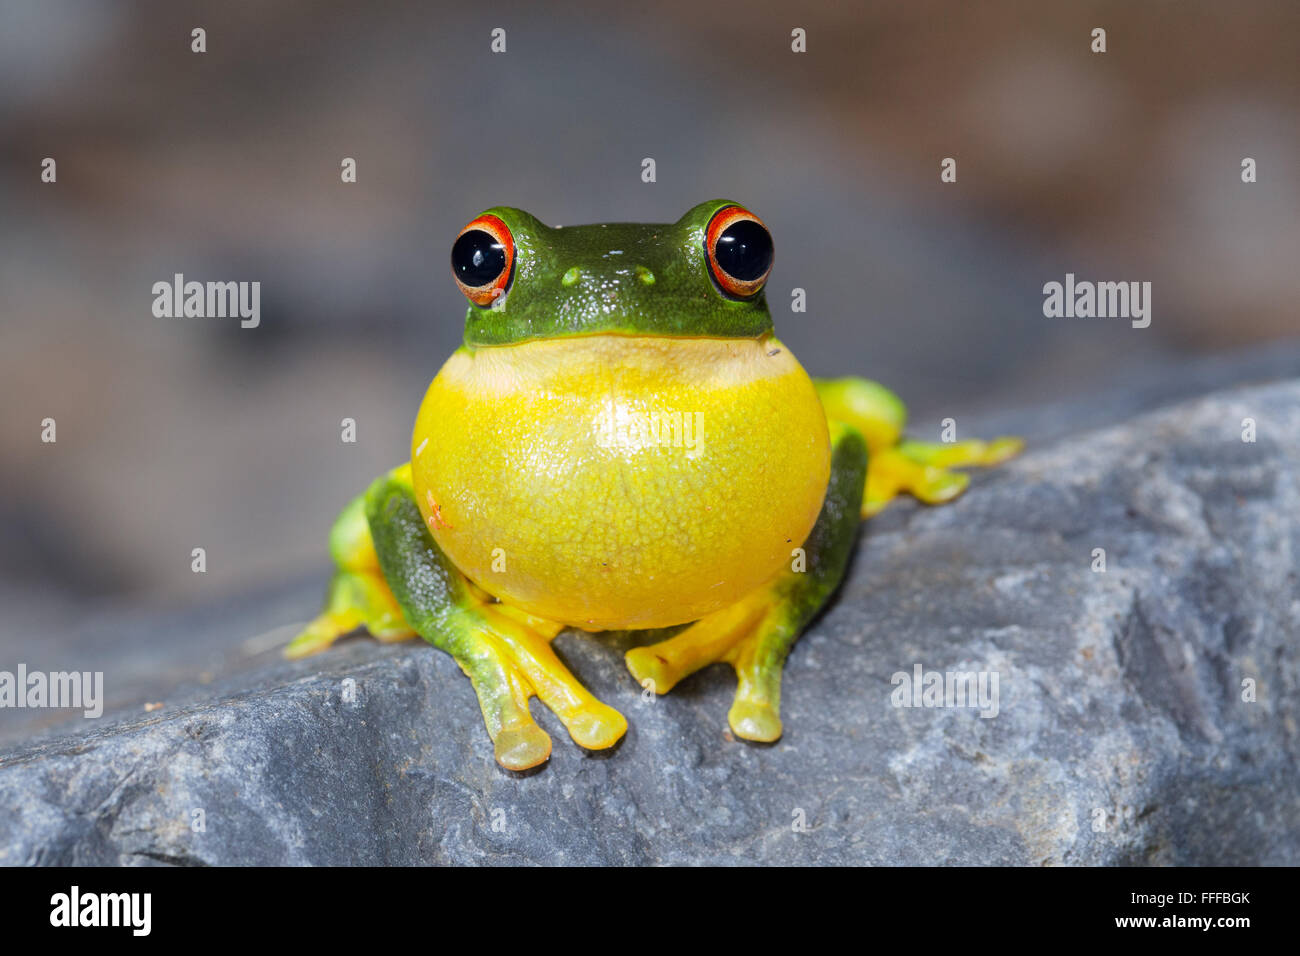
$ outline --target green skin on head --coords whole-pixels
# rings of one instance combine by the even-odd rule
[[[745,299],[723,296],[710,275],[705,254],[705,232],[717,211],[738,204],[722,199],[699,203],[674,224],[611,224],[551,228],[520,209],[497,206],[482,213],[500,218],[510,230],[515,244],[514,272],[507,292],[489,307],[470,306],[466,317],[465,344],[470,347],[515,343],[533,339],[601,333],[755,338],[772,332],[773,324],[762,292]]]

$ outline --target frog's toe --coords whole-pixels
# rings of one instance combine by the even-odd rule
[[[625,655],[625,663],[639,684],[660,695],[668,693],[680,680],[711,663],[725,660],[732,649],[745,633],[754,627],[767,609],[766,602],[760,600],[760,592],[729,607],[709,615],[682,631],[663,641],[629,650]]]
[[[878,451],[870,457],[861,516],[867,517],[878,512],[900,493],[908,493],[927,504],[941,504],[955,499],[968,487],[970,479],[967,474],[948,469],[971,467],[990,467],[1004,462],[1023,450],[1024,440],[1012,437],[1001,437],[990,441],[976,440],[948,443],[932,443],[904,440],[895,447]]]
[[[291,659],[298,659],[319,653],[329,648],[336,640],[360,626],[360,619],[354,615],[343,615],[324,612],[311,621],[283,650],[284,657]]]
[[[783,726],[779,714],[780,693],[785,657],[807,619],[807,603],[798,600],[790,601],[788,591],[786,600],[772,606],[758,627],[739,640],[728,656],[737,673],[738,685],[733,704],[728,715],[729,726],[738,737],[758,742],[774,742],[782,736]]]
[[[587,749],[594,750],[607,749],[619,741],[627,731],[627,722],[621,713],[597,701],[596,706],[583,709],[566,722],[566,726],[575,742]]]
[[[548,734],[535,724],[529,724],[524,726],[502,730],[494,740],[494,755],[500,766],[513,771],[525,771],[548,761],[551,752],[552,742]]]
[[[923,468],[908,484],[905,489],[925,504],[941,504],[953,500],[965,491],[969,485],[970,477],[966,473],[949,471],[943,468],[928,466]]]
[[[714,662],[726,662],[734,668],[739,684],[727,719],[733,732],[741,738],[766,742],[778,740],[782,733],[779,706],[781,673],[786,655],[796,636],[806,609],[784,599],[778,590],[766,588],[734,605],[708,616],[665,641],[627,651],[625,662],[638,682],[657,693],[665,694],[686,676]]]
[[[1011,436],[1003,436],[987,442],[983,455],[974,464],[982,466],[993,466],[1004,462],[1014,457],[1022,452],[1025,446],[1025,442],[1022,438]]]
[[[1024,440],[1016,437],[1005,436],[986,441],[978,439],[947,443],[933,443],[905,440],[898,445],[898,452],[914,463],[944,468],[953,467],[988,467],[1003,463],[1021,452],[1024,447]]]
[[[664,656],[660,645],[651,645],[629,649],[625,655],[625,663],[629,671],[639,684],[658,694],[667,693],[685,674]]]
[[[890,448],[873,454],[869,459],[861,512],[863,518],[876,514],[901,493],[907,492],[927,504],[942,504],[959,496],[969,484],[969,476],[964,473],[951,471],[939,466],[919,463],[903,454],[899,448]]]
[[[951,443],[930,443],[907,440],[894,447],[878,451],[870,457],[861,516],[868,517],[876,513],[901,493],[909,493],[926,504],[942,504],[959,496],[969,485],[969,475],[949,468],[988,467],[1005,462],[1023,450],[1024,440],[1012,437],[1002,437],[990,441],[974,440]]]
[[[364,626],[375,639],[385,643],[407,640],[415,637],[415,632],[406,621],[396,600],[379,571],[353,570],[340,570],[333,577],[328,588],[324,610],[284,649],[284,655],[291,659],[305,657],[325,650],[341,637]]]
[[[783,725],[778,714],[769,702],[742,699],[739,694],[728,714],[729,724],[736,735],[742,738],[758,742],[773,742],[779,739],[783,732]]]
[[[535,722],[529,710],[529,701],[536,691],[516,665],[506,643],[476,613],[465,611],[447,619],[444,635],[446,647],[469,678],[478,699],[487,731],[492,741],[496,759],[504,768],[517,771],[529,769],[545,762],[551,754],[551,738]]]
[[[627,722],[621,713],[597,699],[583,686],[556,655],[550,642],[561,629],[559,625],[526,615],[503,604],[487,604],[475,609],[485,627],[503,647],[521,684],[551,709],[565,726],[574,741],[586,749],[599,750],[613,746],[626,732]]]

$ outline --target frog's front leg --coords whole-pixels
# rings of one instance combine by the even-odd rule
[[[908,492],[926,504],[940,504],[954,499],[966,489],[970,480],[968,474],[949,470],[953,468],[996,465],[1016,455],[1024,446],[1020,438],[1003,437],[989,441],[974,440],[946,443],[928,443],[905,439],[906,409],[901,400],[885,387],[865,379],[849,377],[831,380],[816,380],[814,384],[829,418],[850,424],[864,434],[871,459],[866,479],[861,516],[865,518],[880,511],[901,492]]]
[[[408,625],[426,640],[451,654],[474,685],[498,762],[509,770],[523,770],[544,762],[550,756],[551,738],[533,721],[528,700],[535,695],[556,713],[577,743],[590,750],[610,747],[624,735],[627,725],[623,716],[591,695],[556,656],[550,643],[562,627],[496,602],[466,579],[434,542],[415,503],[408,471],[391,473],[375,482],[365,495],[365,511],[380,566]]]
[[[766,586],[732,606],[705,617],[673,637],[659,643],[629,650],[625,660],[635,679],[660,694],[667,693],[679,680],[714,661],[731,663],[738,677],[738,688],[728,716],[733,733],[750,740],[774,741],[782,735],[779,713],[781,678],[785,658],[800,634],[838,586],[848,562],[860,523],[859,513],[867,467],[867,448],[863,437],[853,428],[834,420],[830,424],[832,446],[831,477],[819,517],[807,540],[792,556],[792,566]]]

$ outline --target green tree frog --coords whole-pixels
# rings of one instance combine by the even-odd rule
[[[532,696],[548,705],[582,748],[610,748],[626,733],[626,718],[593,696],[558,658],[550,643],[561,630],[654,630],[687,624],[669,637],[628,651],[625,664],[640,685],[661,695],[710,662],[727,661],[739,678],[728,721],[735,736],[772,742],[782,735],[779,705],[783,663],[799,635],[839,586],[861,521],[904,491],[927,503],[947,502],[965,490],[969,476],[949,468],[999,463],[1021,449],[1018,439],[927,444],[903,439],[905,406],[885,387],[856,377],[814,382],[775,333],[762,290],[773,266],[774,241],[761,219],[734,201],[702,202],[671,224],[606,224],[550,228],[519,208],[493,207],[469,222],[451,245],[452,276],[469,301],[464,340],[430,384],[414,423],[410,460],[385,474],[344,508],[329,536],[335,572],[322,613],[285,650],[291,658],[312,654],[362,625],[381,642],[421,637],[452,655],[474,686],[498,763],[515,771],[547,761],[552,740],[529,714]]]

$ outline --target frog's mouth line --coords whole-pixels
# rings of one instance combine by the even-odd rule
[[[602,329],[585,332],[574,332],[555,335],[537,335],[502,343],[464,344],[463,349],[472,352],[507,349],[531,344],[577,340],[608,339],[622,340],[641,339],[671,342],[693,341],[708,342],[739,342],[743,343],[758,342],[776,338],[774,330],[770,329],[751,336],[721,335],[706,335],[689,333],[653,332],[637,330]]]

